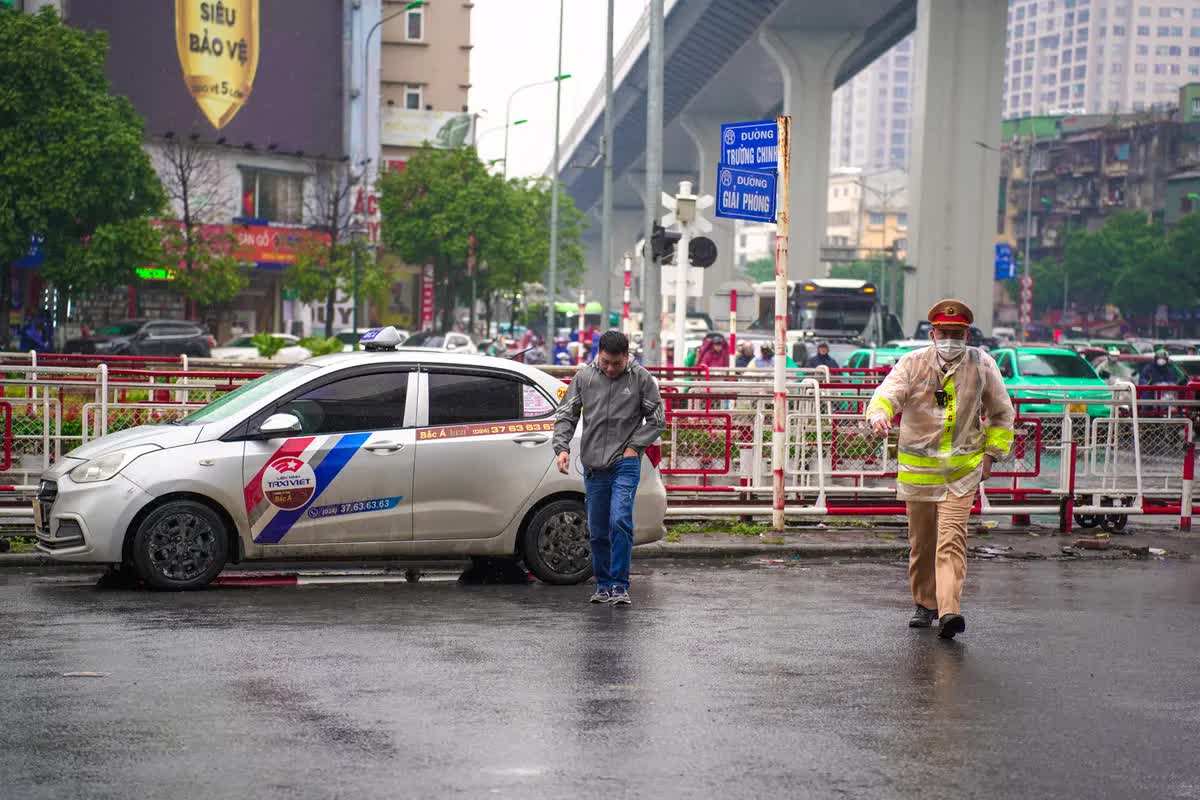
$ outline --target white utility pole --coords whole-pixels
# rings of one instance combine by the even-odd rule
[[[677,196],[673,197],[664,193],[662,199],[664,206],[672,211],[663,218],[663,226],[678,232],[680,236],[675,248],[675,341],[672,365],[677,368],[684,366],[687,352],[685,340],[688,297],[688,284],[691,268],[689,246],[694,233],[705,233],[711,231],[712,225],[708,220],[700,216],[697,212],[713,205],[714,199],[711,195],[697,196],[692,193],[692,182],[681,180]]]

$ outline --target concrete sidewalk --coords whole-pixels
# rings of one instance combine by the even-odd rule
[[[662,541],[637,547],[633,554],[637,559],[674,558],[737,558],[756,557],[802,559],[839,558],[899,559],[908,554],[907,529],[898,525],[867,527],[802,527],[776,534],[748,535],[725,533],[687,533],[669,537],[678,541]],[[1027,560],[1050,559],[1119,559],[1155,556],[1187,558],[1200,556],[1200,533],[1182,533],[1159,527],[1131,526],[1126,534],[1099,535],[1093,530],[1062,537],[1047,525],[1024,528],[973,528],[967,537],[970,558]],[[41,553],[0,554],[0,567],[22,567],[96,570],[98,565],[77,565],[55,562]],[[263,571],[278,567],[309,570],[345,567],[348,562],[293,561],[289,562],[250,562],[229,567],[233,570]],[[462,562],[458,560],[405,561],[386,559],[356,562],[379,568],[409,568],[415,563],[444,564]]]

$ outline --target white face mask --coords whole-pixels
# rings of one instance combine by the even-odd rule
[[[1163,358],[1160,358],[1156,359],[1156,364],[1161,367],[1166,365],[1167,363],[1167,359]]]
[[[935,342],[935,346],[939,355],[944,359],[948,361],[956,360],[964,354],[966,347],[966,342],[961,339],[940,339]]]

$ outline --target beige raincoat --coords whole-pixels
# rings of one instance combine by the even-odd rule
[[[994,358],[977,348],[969,346],[963,356],[944,370],[934,345],[904,355],[874,392],[866,413],[868,420],[900,414],[897,488],[899,498],[906,501],[939,502],[951,495],[959,497],[974,493],[981,479],[983,454],[990,454],[998,461],[1008,455],[1013,439],[1014,410]],[[943,406],[939,406],[936,392],[944,391]]]

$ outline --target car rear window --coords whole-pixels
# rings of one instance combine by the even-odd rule
[[[494,376],[432,372],[428,375],[429,395],[429,425],[446,425],[513,420],[522,418],[522,383]]]
[[[414,334],[404,341],[402,346],[409,347],[440,348],[444,346],[446,337],[429,332],[420,332]]]
[[[1018,356],[1019,372],[1022,377],[1046,377],[1092,379],[1097,377],[1090,364],[1077,355],[1062,353],[1025,353]]]

